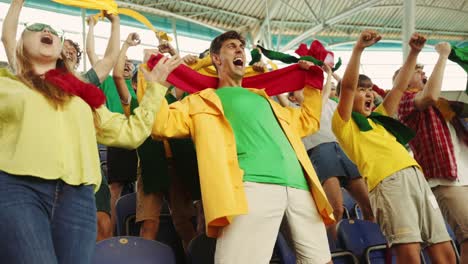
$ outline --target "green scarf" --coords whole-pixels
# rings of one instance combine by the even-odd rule
[[[452,49],[450,54],[448,58],[452,61],[458,64],[468,73],[468,46],[462,47],[458,47],[452,46]],[[468,80],[467,83],[465,93],[468,94]]]
[[[266,49],[259,45],[257,45],[257,49],[252,49],[251,54],[252,59],[248,65],[252,65],[257,62],[261,60],[261,55],[258,49],[260,49],[264,56],[271,60],[277,60],[287,64],[296,63],[302,60],[312,62],[318,66],[322,66],[323,62],[311,56],[302,56],[298,58],[294,56],[280,52]],[[342,63],[341,58],[339,58],[338,61],[332,71],[336,71],[340,67]]]
[[[376,123],[381,125],[389,132],[394,135],[398,142],[404,146],[415,136],[415,132],[411,129],[398,121],[390,117],[381,114],[376,112],[372,112],[370,116],[368,117],[356,112],[352,112],[352,117],[354,121],[361,131],[368,131],[373,129],[368,120],[369,118]]]

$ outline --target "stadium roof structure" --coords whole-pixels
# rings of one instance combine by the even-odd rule
[[[447,0],[443,1],[429,0],[228,0],[117,0],[119,7],[133,9],[145,15],[156,28],[173,34],[176,39],[181,36],[210,41],[222,32],[229,30],[236,30],[245,34],[249,44],[258,43],[273,50],[288,51],[295,50],[300,43],[309,43],[316,38],[333,51],[349,52],[362,29],[375,29],[383,35],[384,39],[369,49],[377,51],[402,52],[402,39],[408,36],[408,27],[403,26],[408,22],[413,23],[415,31],[423,33],[428,39],[425,50],[432,50],[430,46],[442,41],[447,41],[454,45],[461,47],[468,45],[468,0]],[[84,10],[59,4],[49,0],[26,0],[25,6],[67,15],[80,16],[84,22],[84,16],[97,13],[97,10]],[[468,96],[457,85],[444,92],[444,96],[450,99],[468,102]],[[143,24],[129,17],[121,15],[121,24],[129,27],[146,28]],[[74,24],[73,28],[64,28],[65,32],[70,33],[75,36],[82,34],[84,43],[85,25],[81,29]],[[384,61],[380,64],[368,64],[374,71],[386,67]],[[452,73],[451,80],[463,78],[459,74]],[[375,78],[383,82],[385,78],[376,73]],[[10,0],[0,0],[0,2],[10,3]],[[106,38],[102,32],[100,38]],[[462,84],[467,81],[457,81]]]
[[[177,34],[210,40],[221,32],[229,30],[236,30],[245,33],[250,43],[260,43],[272,49],[281,50],[295,49],[299,43],[317,39],[328,46],[338,46],[353,42],[361,30],[365,28],[378,30],[389,42],[383,42],[379,48],[392,48],[402,41],[402,25],[407,14],[404,7],[410,1],[413,5],[414,22],[416,31],[425,34],[431,45],[443,40],[458,46],[468,45],[468,0],[447,0],[443,1],[429,0],[234,0],[122,0],[117,2],[119,6],[133,9],[142,13],[158,28],[170,33],[176,29]],[[26,6],[69,14],[81,15],[82,11],[77,8],[63,6],[49,0],[26,0]],[[124,17],[121,23],[133,26],[144,27],[140,23]],[[0,0],[0,2],[11,2],[8,0]],[[88,10],[87,14],[95,12]]]

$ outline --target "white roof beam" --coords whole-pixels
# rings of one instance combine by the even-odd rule
[[[185,16],[178,15],[167,11],[149,7],[145,7],[143,6],[121,1],[116,1],[119,7],[128,8],[129,8],[133,9],[137,11],[146,12],[151,14],[158,15],[164,17],[173,18],[189,22],[195,24],[200,25],[218,32],[225,32],[225,30],[217,27],[211,26],[206,23],[201,22],[190,18]]]
[[[262,35],[265,28],[266,27],[270,28],[270,22],[271,18],[275,16],[278,12],[280,8],[278,8],[282,5],[280,0],[272,0],[270,1],[270,5],[268,5],[268,0],[266,0],[266,14],[265,18],[261,23],[259,27],[259,31],[253,36],[253,43],[256,44],[260,39]],[[266,38],[265,40],[264,38],[265,42],[269,43],[269,42]]]
[[[213,10],[211,11],[227,15],[244,19],[249,20],[253,22],[258,22],[259,20],[257,18],[241,14],[224,10],[219,8],[215,8],[200,4],[184,1],[178,1],[174,3],[176,3],[185,5],[193,7],[200,8],[208,10]]]
[[[285,46],[280,50],[284,51],[288,50],[294,47],[301,42],[309,38],[318,32],[325,28],[326,25],[329,26],[337,23],[342,20],[354,15],[357,13],[377,4],[383,0],[370,0],[358,5],[357,5],[352,8],[341,13],[336,16],[326,20],[321,24],[315,26],[303,33],[292,40]]]
[[[401,32],[401,28],[399,27],[394,27],[372,26],[354,25],[340,24],[335,24],[334,27],[341,28],[362,29],[383,30],[381,31],[389,30]],[[444,35],[461,36],[468,36],[468,32],[454,31],[446,31],[436,30],[420,29],[416,28],[415,31],[424,34]]]

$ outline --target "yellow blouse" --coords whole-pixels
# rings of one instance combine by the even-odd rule
[[[102,106],[96,110],[100,125],[96,131],[94,124],[92,110],[80,97],[74,97],[61,109],[55,110],[42,95],[26,86],[5,69],[0,69],[0,170],[15,175],[33,176],[49,180],[60,179],[71,185],[93,185],[97,188],[101,181],[98,151],[96,142],[106,145],[132,149],[138,147],[150,135],[156,112],[159,108],[166,92],[166,88],[156,83],[150,83],[139,108],[135,109],[135,114],[127,118],[125,115],[110,112],[106,107]]]

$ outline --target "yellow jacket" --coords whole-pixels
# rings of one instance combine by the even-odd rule
[[[238,163],[235,138],[231,127],[223,112],[222,104],[214,89],[210,88],[191,95],[178,102],[169,105],[164,100],[156,117],[152,132],[154,138],[165,137],[178,138],[191,136],[195,144],[197,153],[201,188],[208,236],[216,237],[220,229],[230,223],[235,216],[248,213],[248,206],[243,186],[243,172]],[[279,122],[290,142],[305,172],[317,208],[325,223],[329,224],[334,222],[332,210],[307,154],[301,138],[318,130],[321,111],[321,94],[317,89],[305,88],[304,93],[304,107],[295,109],[283,107],[271,100],[263,90],[255,89],[250,90],[268,99]]]

